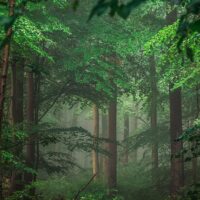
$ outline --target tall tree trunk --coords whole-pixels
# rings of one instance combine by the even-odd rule
[[[108,118],[107,114],[102,112],[102,137],[108,139]],[[108,158],[107,156],[103,156],[103,161],[102,165],[104,166],[102,166],[103,170],[104,178],[108,176]],[[103,149],[106,149],[104,150],[108,151],[108,143],[106,142],[104,142]]]
[[[137,118],[138,112],[138,103],[136,102],[134,106],[134,113],[135,113],[133,117],[133,133],[135,134],[137,132],[138,126],[138,116]],[[138,160],[137,155],[137,149],[134,149],[133,154],[133,158],[134,162],[137,162],[137,158]]]
[[[181,151],[183,143],[179,141],[180,142],[174,141],[181,135],[182,131],[182,109],[181,92],[181,88],[176,88],[178,89],[173,90],[173,84],[171,83],[169,87],[169,93],[170,113],[170,128],[171,148],[171,168],[170,173],[171,171],[170,192],[172,198],[176,198],[177,194],[181,187],[183,187],[184,183],[184,166],[183,159],[182,157],[178,158],[175,158],[175,155]],[[174,23],[177,19],[177,9],[175,8],[167,15],[166,20],[167,25],[170,25]],[[172,0],[171,4],[176,3]]]
[[[192,171],[193,183],[196,183],[197,181],[197,172],[198,158],[196,157],[197,158],[193,158],[192,161]],[[198,119],[200,110],[199,103],[199,87],[197,84],[196,89],[196,112],[195,119]],[[193,145],[195,149],[196,143],[197,142],[193,142]]]
[[[19,64],[15,59],[12,66],[12,71],[11,90],[11,121],[12,125],[16,127],[18,130],[22,130],[23,128],[23,94],[24,74],[24,60],[20,58]],[[19,171],[13,170],[11,180],[10,194],[11,194],[16,191],[22,189],[22,175]],[[14,153],[18,158],[22,152],[22,149],[21,145],[16,145],[18,146],[14,149]],[[17,143],[18,141],[14,133],[14,143]]]
[[[32,71],[27,73],[27,84],[28,88],[27,93],[27,118],[29,137],[27,142],[26,151],[26,162],[27,166],[33,169],[34,169],[35,161],[35,136],[32,130],[32,126],[34,125],[34,121],[35,117],[34,112],[34,90],[34,80],[33,73]],[[24,179],[25,177],[25,182],[27,185],[32,183],[34,180],[34,175],[31,173],[26,173]],[[29,195],[33,195],[34,191],[35,190],[31,190]]]
[[[94,104],[93,109],[94,125],[94,129],[93,131],[95,150],[92,151],[92,161],[93,175],[97,174],[96,175],[95,178],[96,180],[99,176],[99,163],[98,146],[99,130],[99,110],[96,104],[95,106]]]
[[[171,163],[171,196],[175,198],[177,194],[181,187],[183,187],[184,183],[184,171],[183,158],[175,158],[175,155],[181,151],[182,147],[182,142],[180,142],[174,141],[181,135],[182,131],[182,116],[181,97],[181,90],[180,88],[173,90],[172,91],[173,85],[171,85],[170,88],[170,95],[169,93],[170,99],[170,126],[171,146],[171,156],[172,154]]]
[[[109,105],[109,139],[110,141],[108,145],[108,151],[110,155],[109,154],[108,161],[108,184],[109,194],[110,196],[114,196],[115,195],[114,190],[116,189],[117,185],[117,152],[116,133],[116,124],[117,106],[117,102],[115,98]]]
[[[158,147],[157,122],[157,84],[156,69],[156,65],[154,56],[151,56],[149,60],[150,67],[150,71],[151,89],[151,94],[150,111],[151,125],[151,129],[153,138],[152,149],[152,179],[158,189],[159,183],[158,176],[159,178],[158,170],[159,166],[158,155]]]
[[[124,139],[125,143],[124,154],[124,164],[127,165],[128,163],[129,156],[128,153],[128,146],[126,145],[126,141],[129,136],[129,117],[128,113],[125,113],[124,116]]]
[[[6,90],[7,78],[9,62],[10,46],[10,42],[12,35],[13,31],[11,26],[7,31],[6,36],[9,40],[5,46],[4,46],[2,58],[1,72],[0,83],[0,148],[2,145],[2,124],[4,111],[4,107],[5,95]],[[10,0],[8,1],[9,11],[9,16],[13,16],[14,14],[14,12],[15,0]],[[2,185],[3,181],[3,171],[4,170],[0,169],[0,199],[4,200],[3,193],[3,189]],[[2,155],[0,150],[0,164],[2,160]]]
[[[40,92],[41,78],[41,74],[37,74],[36,76],[35,74],[35,81],[34,86],[35,84],[34,91],[34,121],[35,125],[38,125],[39,119],[39,108],[40,96]],[[39,150],[40,148],[39,143],[39,139],[37,139],[36,141],[35,139],[36,145],[35,160],[35,164],[34,168],[37,172],[38,171],[40,156]],[[34,180],[36,180],[36,176],[35,174]]]

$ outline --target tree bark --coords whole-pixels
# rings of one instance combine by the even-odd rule
[[[126,143],[126,141],[129,136],[129,117],[128,113],[125,113],[124,116],[124,140]],[[128,146],[127,146],[125,142],[124,154],[124,165],[127,165],[128,163],[129,156],[128,153]]]
[[[192,171],[193,183],[196,183],[197,181],[197,174],[198,170],[197,172],[198,164],[198,158],[196,157],[192,159]],[[198,119],[200,110],[199,103],[199,87],[197,84],[196,89],[196,112],[195,119]],[[193,145],[195,149],[196,143],[197,142],[193,142]]]
[[[182,131],[182,117],[181,98],[181,90],[180,88],[173,90],[170,90],[170,95],[169,93],[170,99],[170,126],[171,146],[171,185],[170,183],[171,189],[171,196],[176,199],[177,194],[179,191],[182,186],[183,188],[184,182],[184,168],[183,159],[182,157],[178,158],[174,158],[176,154],[180,153],[180,152],[182,148],[182,142],[178,141],[180,142],[174,141],[181,135]],[[171,85],[170,88],[171,89],[173,85]]]
[[[152,139],[153,137],[152,146],[152,179],[158,189],[159,183],[158,177],[159,177],[158,171],[159,167],[158,154],[158,144],[157,125],[157,84],[156,69],[156,65],[154,56],[150,56],[149,62],[150,66],[150,74],[151,90],[150,113],[151,123]]]
[[[170,169],[171,174],[170,189],[170,193],[172,198],[176,198],[177,195],[180,189],[180,188],[184,186],[184,166],[183,159],[182,157],[178,158],[175,158],[175,155],[181,151],[183,144],[179,141],[180,142],[175,141],[182,133],[182,111],[181,92],[181,88],[176,88],[178,89],[173,90],[173,84],[171,83],[169,87],[169,93],[170,113],[170,128],[171,148],[171,171]],[[174,23],[177,19],[177,9],[175,8],[167,15],[166,19],[167,25],[170,25]],[[174,0],[172,0],[172,3],[174,3]]]
[[[109,194],[110,196],[114,196],[115,194],[114,190],[116,189],[117,185],[117,153],[116,134],[116,123],[117,107],[117,103],[115,98],[109,105],[109,139],[110,141],[108,145],[108,149],[110,156],[109,154],[108,161],[108,184]]]
[[[11,121],[12,125],[16,127],[18,130],[22,130],[23,128],[23,96],[24,72],[24,60],[23,62],[22,58],[18,64],[16,60],[14,60],[12,67],[12,71],[11,90]],[[23,189],[22,188],[22,174],[16,170],[13,170],[11,180],[10,194],[14,193],[15,191]],[[19,144],[14,150],[14,153],[18,158],[22,152],[22,148]],[[18,142],[14,132],[14,144]]]
[[[133,133],[135,134],[137,132],[138,126],[138,116],[137,118],[138,112],[138,103],[136,102],[134,106],[134,111],[135,113],[133,117]],[[138,160],[137,155],[137,149],[134,149],[133,154],[133,158],[134,162],[137,162],[137,158]]]
[[[94,125],[93,135],[94,137],[94,144],[95,148],[92,152],[92,161],[93,175],[97,174],[96,175],[93,180],[97,180],[99,176],[99,163],[98,146],[99,130],[99,111],[97,105],[94,105],[93,108]]]
[[[35,161],[35,136],[32,130],[35,120],[34,111],[34,104],[35,106],[34,97],[34,81],[33,72],[31,71],[32,72],[28,72],[27,77],[27,117],[27,127],[29,135],[27,142],[26,149],[26,162],[27,166],[33,169],[34,169]],[[25,173],[25,177],[24,178],[27,185],[32,183],[34,180],[34,175],[31,173]],[[35,190],[31,190],[29,195],[33,195],[34,191]]]
[[[103,113],[102,114],[102,137],[108,139],[108,118],[107,114]],[[107,176],[108,178],[108,157],[104,155],[101,157],[103,158],[102,163],[102,168],[104,169],[102,169],[104,176],[104,180]],[[109,143],[105,142],[103,144],[103,150],[104,148],[107,152],[108,150],[108,144]]]
[[[6,92],[7,78],[9,64],[10,46],[10,42],[13,32],[12,27],[9,27],[6,33],[6,37],[10,40],[5,44],[3,51],[2,60],[1,70],[0,85],[0,147],[2,143],[2,125],[4,110],[5,92]],[[8,1],[9,11],[9,16],[13,16],[14,14],[14,12],[15,0],[10,0]],[[4,200],[3,193],[3,189],[2,185],[3,181],[3,172],[1,168],[0,171],[0,199]],[[0,153],[0,162],[1,164],[2,157],[1,150]]]

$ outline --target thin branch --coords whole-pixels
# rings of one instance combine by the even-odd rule
[[[98,174],[94,174],[86,184],[79,190],[73,199],[74,200],[78,200],[80,195],[89,185],[97,175]]]

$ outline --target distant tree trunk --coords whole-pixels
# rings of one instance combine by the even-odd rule
[[[35,125],[38,125],[39,119],[39,110],[40,94],[41,77],[41,74],[37,74],[35,75],[34,90],[34,121]],[[39,143],[39,139],[37,139],[36,141],[35,139],[36,145],[35,160],[35,164],[34,168],[37,172],[38,171],[40,156],[39,150],[40,148]],[[35,174],[34,180],[36,180],[36,176]]]
[[[27,93],[27,118],[29,137],[27,142],[26,151],[26,160],[27,166],[34,169],[35,159],[35,136],[32,130],[32,126],[34,125],[34,118],[35,120],[34,111],[34,89],[34,81],[33,72],[31,71],[32,72],[28,72],[27,83],[28,88]],[[34,175],[30,173],[25,173],[25,182],[27,185],[32,183],[34,180]],[[33,195],[34,191],[32,189],[30,192],[30,195]]]
[[[73,128],[75,126],[77,126],[78,118],[77,112],[78,108],[78,104],[74,105],[73,109],[74,107],[73,113],[72,120],[72,124]]]
[[[8,39],[9,40],[5,46],[4,46],[2,58],[1,72],[0,83],[0,147],[2,143],[2,125],[4,110],[5,92],[6,92],[7,78],[9,62],[10,48],[10,42],[12,35],[13,31],[11,26],[7,31],[6,36]],[[13,16],[14,14],[14,12],[15,0],[10,0],[8,1],[9,11],[9,16]],[[2,185],[3,181],[3,171],[4,170],[0,169],[0,199],[2,200],[4,199],[3,194],[3,189]],[[1,150],[0,153],[0,163],[2,158]]]
[[[114,196],[115,195],[114,190],[116,189],[117,183],[117,153],[116,134],[116,123],[117,107],[117,103],[115,98],[109,105],[109,139],[110,141],[108,147],[109,154],[110,154],[108,158],[108,184],[109,194],[110,196]]]
[[[24,60],[20,58],[19,64],[15,59],[12,65],[12,71],[11,90],[11,122],[14,127],[15,125],[18,130],[22,130],[23,128],[23,102],[23,97],[24,91],[23,93],[24,75]],[[23,189],[22,188],[22,173],[15,170],[13,170],[11,180],[10,194],[14,193],[15,191]],[[22,152],[22,147],[21,145],[17,145],[17,146],[14,150],[14,154],[19,157]],[[18,141],[15,135],[14,136],[14,143],[17,143]]]
[[[158,189],[159,183],[158,176],[159,178],[158,170],[159,166],[158,155],[158,144],[157,125],[157,84],[156,69],[156,65],[154,56],[151,56],[149,60],[150,67],[150,71],[151,89],[151,94],[150,111],[151,125],[151,129],[153,138],[152,149],[152,179]]]
[[[106,139],[104,138],[108,139],[108,118],[106,113],[105,112],[104,114],[102,110],[102,137],[102,138]],[[102,155],[102,166],[103,178],[106,179],[104,178],[108,177],[108,159],[107,155],[105,156],[106,155]],[[108,149],[108,143],[106,142],[104,142],[102,148],[107,151]]]
[[[134,107],[134,111],[135,113],[133,117],[133,133],[135,134],[138,128],[138,119],[137,114],[138,116],[138,104],[137,101]],[[134,162],[137,162],[137,149],[134,149],[133,154],[133,158]]]
[[[175,155],[181,151],[182,147],[182,142],[180,142],[174,141],[181,135],[182,131],[182,117],[181,98],[181,90],[180,88],[173,90],[172,91],[173,85],[171,85],[170,88],[170,125],[171,145],[171,156],[172,154],[171,163],[171,196],[175,198],[176,198],[177,194],[181,187],[183,187],[184,183],[184,169],[183,158],[175,158]]]
[[[126,141],[129,136],[129,117],[128,113],[125,113],[124,116],[124,140],[126,143]],[[128,153],[128,147],[125,143],[124,153],[124,164],[127,165],[128,163],[129,156]]]
[[[99,111],[97,105],[94,105],[93,108],[94,125],[93,136],[94,136],[94,140],[95,150],[92,151],[92,161],[93,175],[97,174],[97,176],[95,176],[95,178],[96,180],[99,176],[99,161],[98,148],[97,150],[98,146],[99,130]]]

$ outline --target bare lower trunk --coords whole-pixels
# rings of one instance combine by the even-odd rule
[[[110,103],[109,108],[109,139],[110,141],[108,147],[109,155],[110,153],[108,160],[108,183],[109,193],[112,197],[113,196],[115,192],[113,191],[116,189],[117,185],[117,152],[116,135],[116,121],[117,103],[115,99],[114,101]]]
[[[154,56],[151,56],[149,60],[150,67],[150,71],[151,89],[151,99],[150,106],[151,128],[153,141],[152,146],[152,179],[155,184],[158,190],[159,183],[158,176],[159,178],[158,169],[159,168],[158,165],[159,165],[158,158],[158,142],[157,137],[158,139],[157,130],[157,86],[156,69]]]
[[[102,114],[102,138],[104,138],[108,139],[108,118],[107,114],[103,113]],[[108,159],[107,155],[103,155],[102,158],[102,169],[103,175],[104,181],[107,176],[108,178]],[[108,144],[109,143],[105,142],[103,144],[103,149],[107,151],[108,149]]]
[[[193,183],[196,183],[197,181],[198,169],[197,171],[198,165],[198,158],[196,157],[192,159],[192,171]],[[199,87],[197,84],[196,89],[196,114],[195,119],[198,119],[200,110],[199,103]],[[195,149],[196,143],[197,142],[193,142],[193,145]]]
[[[34,81],[33,72],[28,72],[27,83],[28,87],[27,96],[28,99],[27,104],[27,117],[29,137],[27,142],[26,151],[26,163],[28,167],[34,169],[35,159],[35,136],[32,130],[32,128],[34,124],[34,85]],[[31,173],[26,173],[24,179],[25,177],[25,182],[27,185],[32,183],[34,180],[34,175]],[[31,190],[29,195],[33,195],[34,191],[35,190]],[[27,199],[29,199],[28,197]]]
[[[92,161],[93,175],[95,175],[96,173],[95,180],[99,177],[99,163],[98,146],[99,130],[99,111],[97,105],[94,105],[93,108],[94,124],[94,132],[93,130],[94,142],[95,150],[92,151]]]
[[[125,143],[124,154],[124,164],[127,165],[128,163],[129,156],[128,153],[128,146],[126,145],[126,141],[129,136],[129,117],[128,113],[125,113],[124,118],[124,139]]]
[[[11,121],[12,125],[17,127],[18,130],[22,130],[23,128],[23,89],[24,65],[24,61],[22,60],[18,63],[17,64],[15,59],[14,62],[12,66],[12,79],[11,84],[12,82],[11,89],[12,87],[11,96]],[[16,191],[22,189],[22,174],[16,170],[13,170],[12,173],[11,181],[10,194],[11,194]],[[21,145],[16,145],[18,146],[14,149],[14,153],[18,158],[22,152],[22,148]],[[21,142],[19,141],[18,141],[14,132],[14,143]]]
[[[171,195],[172,197],[176,197],[181,187],[183,187],[184,183],[184,171],[183,158],[175,158],[176,153],[177,154],[181,152],[182,146],[182,142],[180,142],[174,141],[181,135],[182,131],[182,117],[181,98],[181,89],[179,88],[174,90],[170,91],[170,126],[171,146],[171,156],[172,154],[171,163],[171,185],[170,183],[171,189]]]
[[[134,107],[134,111],[135,113],[133,117],[133,134],[136,134],[138,127],[138,116],[137,118],[138,112],[138,103],[136,103]],[[137,159],[138,156],[137,149],[134,149],[133,154],[133,159],[136,164],[138,157]]]

